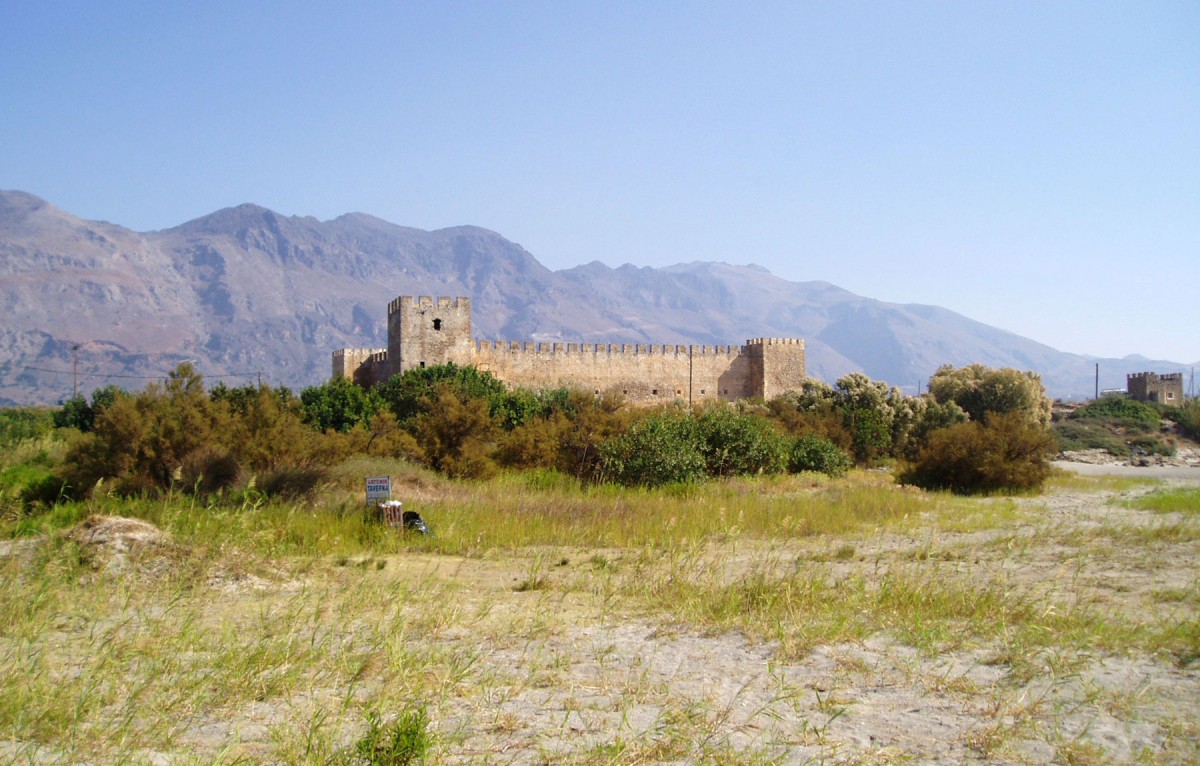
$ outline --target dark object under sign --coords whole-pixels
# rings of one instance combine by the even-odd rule
[[[427,524],[417,512],[413,511],[403,511],[402,522],[404,530],[427,536],[430,532]]]
[[[400,528],[406,531],[424,535],[430,534],[429,526],[418,512],[403,510],[403,504],[399,501],[392,500],[381,503],[377,506],[380,520],[394,528]]]

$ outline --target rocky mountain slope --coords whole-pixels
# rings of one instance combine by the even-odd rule
[[[239,205],[162,231],[139,233],[108,223],[83,220],[23,192],[0,192],[0,305],[6,318],[0,327],[0,404],[48,403],[110,383],[137,390],[183,360],[192,360],[211,382],[222,380],[232,385],[255,380],[298,388],[325,380],[333,348],[386,346],[386,304],[397,295],[467,295],[473,299],[474,334],[477,338],[678,343],[740,343],[751,337],[789,336],[806,338],[811,375],[830,381],[855,369],[914,392],[940,364],[980,363],[1039,371],[1053,396],[1087,396],[1093,389],[1094,359],[1065,353],[933,306],[890,304],[858,296],[824,282],[789,283],[758,267],[694,262],[658,269],[593,263],[555,273],[496,232],[468,226],[429,231],[402,227],[364,214],[347,214],[330,221],[284,216],[255,205]],[[1183,364],[1139,359],[1101,361],[1102,387],[1123,387],[1125,372],[1179,370]]]

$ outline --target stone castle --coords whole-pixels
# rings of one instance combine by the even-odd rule
[[[411,369],[452,363],[488,372],[507,385],[538,389],[563,387],[591,389],[596,393],[619,393],[632,403],[648,404],[679,399],[689,401],[770,398],[801,386],[806,377],[804,340],[786,338],[749,339],[744,346],[579,343],[472,340],[470,298],[400,296],[391,302],[388,309],[388,349],[342,349],[332,353],[333,376],[347,378],[368,387]]]

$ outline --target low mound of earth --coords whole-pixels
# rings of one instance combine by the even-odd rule
[[[67,536],[85,547],[104,549],[119,554],[158,545],[166,541],[166,536],[161,530],[147,522],[133,518],[93,515],[69,531]]]
[[[131,557],[136,557],[147,551],[163,551],[170,545],[167,535],[150,523],[137,519],[116,516],[92,515],[77,525],[63,532],[63,537],[79,545],[83,552],[84,559],[96,568],[118,571],[126,567]],[[15,557],[27,564],[31,556],[47,541],[43,536],[0,541],[0,559]]]

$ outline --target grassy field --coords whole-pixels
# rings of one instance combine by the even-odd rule
[[[1200,499],[1196,487],[1060,475],[1042,496],[964,499],[900,488],[879,470],[834,480],[810,474],[648,491],[582,486],[555,473],[510,474],[486,483],[458,483],[403,464],[374,461],[344,464],[313,502],[273,504],[251,493],[210,503],[182,495],[153,500],[98,499],[0,522],[0,647],[0,760],[18,763],[577,763],[1189,763],[1200,762]],[[432,537],[405,536],[372,521],[361,504],[361,476],[392,474],[396,495],[430,522]],[[147,527],[95,521],[95,516],[140,519]]]

